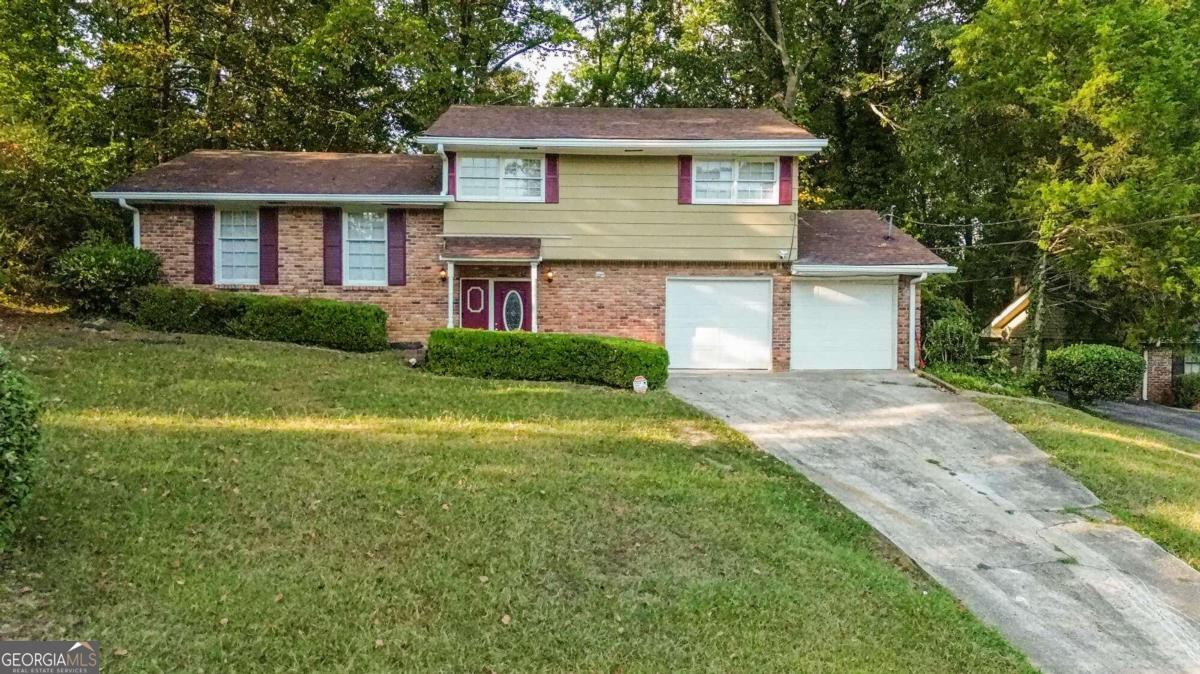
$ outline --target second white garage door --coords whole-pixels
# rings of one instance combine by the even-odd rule
[[[666,281],[665,340],[672,368],[687,369],[769,369],[771,364],[771,279],[745,279],[679,278]]]
[[[817,280],[798,280],[793,282],[791,314],[791,369],[808,370],[873,369],[894,369],[897,361],[896,340],[897,283],[894,278],[883,281]]]

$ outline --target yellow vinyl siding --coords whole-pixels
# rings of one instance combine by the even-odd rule
[[[543,242],[543,258],[553,260],[779,261],[779,250],[793,250],[795,206],[761,205],[681,205],[677,203],[677,158],[563,155],[559,159],[559,204],[455,201],[447,206],[444,214],[446,234],[521,235],[569,238],[546,238]]]

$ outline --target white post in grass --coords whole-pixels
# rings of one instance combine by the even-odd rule
[[[454,267],[454,261],[447,261],[447,293],[448,303],[447,328],[454,328],[454,286],[455,282]]]
[[[531,332],[538,333],[538,262],[535,261],[530,264],[530,274],[531,288],[530,292],[532,321],[531,322]]]

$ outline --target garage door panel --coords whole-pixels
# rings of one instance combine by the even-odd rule
[[[692,278],[668,280],[666,308],[666,344],[673,369],[769,369],[771,360],[770,281],[765,279],[734,280]]]
[[[865,281],[823,280],[793,281],[792,297],[792,369],[891,369],[895,368],[896,302],[896,282],[892,280],[885,283]]]

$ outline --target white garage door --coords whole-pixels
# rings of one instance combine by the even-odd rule
[[[812,370],[867,369],[894,369],[896,365],[896,279],[882,281],[797,280],[793,282],[791,313],[791,353],[792,369]]]
[[[771,279],[732,279],[690,278],[667,280],[666,296],[665,340],[672,368],[687,369],[769,369],[771,364]]]

